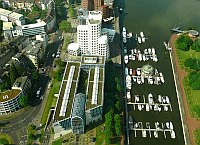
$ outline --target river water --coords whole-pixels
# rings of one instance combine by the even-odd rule
[[[156,48],[156,51],[159,58],[159,62],[157,63],[151,61],[145,62],[130,61],[127,67],[134,69],[148,63],[162,72],[165,78],[165,83],[162,85],[148,85],[147,83],[142,85],[133,85],[131,92],[132,96],[136,94],[143,95],[148,95],[149,93],[165,95],[169,96],[172,106],[173,111],[161,112],[150,111],[150,112],[134,110],[132,105],[128,105],[129,116],[132,116],[135,122],[141,121],[144,125],[148,121],[153,126],[156,121],[160,122],[164,122],[171,121],[174,125],[174,129],[176,133],[176,138],[172,140],[168,132],[165,139],[163,133],[159,133],[159,137],[155,138],[152,131],[151,138],[148,133],[146,138],[141,137],[141,132],[137,132],[135,137],[135,131],[130,131],[130,144],[133,145],[184,145],[184,140],[180,115],[179,110],[178,101],[176,96],[176,92],[174,83],[169,54],[166,54],[166,51],[163,45],[163,41],[168,41],[171,34],[170,29],[178,26],[184,30],[192,27],[196,30],[200,32],[200,1],[194,0],[125,0],[124,25],[129,32],[133,32],[134,36],[140,32],[143,31],[148,39],[145,44],[139,45],[132,40],[126,44],[129,50],[135,48],[142,49],[152,47]]]

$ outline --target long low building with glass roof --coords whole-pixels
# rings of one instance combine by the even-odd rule
[[[65,134],[70,133],[80,134],[85,133],[85,128],[89,125],[102,119],[103,109],[104,93],[105,59],[103,56],[83,56],[80,62],[67,62],[60,89],[53,118],[54,120],[53,126],[55,134],[54,138],[57,138]],[[84,77],[83,76],[84,73]],[[84,82],[83,79],[84,78]]]

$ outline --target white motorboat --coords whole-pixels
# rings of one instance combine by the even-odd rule
[[[131,54],[133,55],[134,54],[134,50],[132,48],[131,50]]]
[[[173,129],[171,132],[171,138],[174,139],[176,138],[175,131]]]
[[[132,60],[136,60],[136,56],[134,55],[132,55]]]
[[[155,48],[152,48],[152,54],[155,55]]]
[[[174,129],[173,126],[172,122],[168,123],[170,124],[170,129],[174,130],[172,129]]]
[[[150,123],[148,122],[146,122],[146,128],[150,129],[148,128],[150,128]]]
[[[148,48],[148,53],[151,54],[152,54],[151,48]]]
[[[123,28],[123,33],[122,31],[123,37],[123,43],[126,43],[127,41],[126,36],[127,38],[126,34],[127,36],[126,32],[126,28],[124,26]]]
[[[142,61],[142,54],[140,52],[138,56],[138,61]]]
[[[141,104],[138,104],[138,110],[141,111],[142,111],[142,107]]]
[[[141,82],[144,83],[144,77],[141,76]]]
[[[134,49],[134,53],[136,54],[137,53],[137,49]]]
[[[149,84],[153,84],[153,80],[152,76],[149,76],[148,79]]]
[[[141,39],[144,44],[145,42],[145,37],[142,37]]]
[[[166,82],[164,80],[163,74],[161,73],[160,73],[160,78],[162,83]]]
[[[145,49],[144,52],[144,54],[148,54],[148,49]]]
[[[152,104],[154,103],[153,99],[153,95],[150,93],[148,96],[148,101],[151,105]]]
[[[170,123],[168,122],[166,122],[166,128],[169,129],[170,129]]]
[[[158,138],[158,133],[155,129],[154,131],[154,137],[157,138]]]
[[[166,103],[166,100],[164,95],[162,98],[162,102],[165,103]]]
[[[158,62],[158,59],[156,55],[153,55],[153,60],[154,62]]]
[[[132,79],[133,77],[133,82],[137,82],[137,76],[133,76]]]
[[[135,122],[134,125],[135,128],[139,128],[139,124]]]
[[[150,111],[150,109],[149,104],[146,104],[146,111]]]
[[[147,137],[147,135],[146,130],[142,130],[142,137]]]
[[[139,45],[140,44],[142,43],[141,37],[137,37]]]
[[[129,75],[132,75],[132,69],[129,70]]]
[[[155,104],[154,107],[154,111],[158,111],[158,104]]]
[[[127,92],[127,98],[128,102],[131,102],[131,95],[129,89]]]
[[[139,95],[135,95],[135,102],[139,102]]]
[[[158,105],[158,111],[160,112],[162,110],[160,105]]]
[[[125,74],[127,77],[128,73],[128,68],[126,66],[125,70]]]
[[[162,103],[162,96],[160,95],[158,95],[158,102],[161,103]]]
[[[158,70],[156,69],[154,69],[155,75],[158,74]]]
[[[131,81],[131,77],[132,76],[128,75],[126,77],[126,88],[130,90],[131,90],[132,85]]]
[[[140,32],[141,39],[142,38],[144,38],[145,37],[143,32]]]
[[[168,106],[166,105],[164,105],[164,111],[168,111]]]
[[[141,68],[137,68],[136,71],[136,73],[139,77],[141,74]]]
[[[166,96],[166,103],[169,104],[170,103],[169,98],[170,97]]]
[[[139,75],[137,78],[137,82],[138,84],[142,84],[141,77]]]
[[[143,61],[146,61],[146,57],[147,56],[143,55]]]
[[[125,55],[124,58],[124,63],[127,64],[128,64],[128,55]]]
[[[156,129],[160,129],[159,122],[155,122],[155,127]]]

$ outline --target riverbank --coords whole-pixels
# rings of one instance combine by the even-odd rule
[[[187,76],[187,72],[184,70],[180,68],[180,66],[178,58],[176,49],[174,43],[175,45],[175,42],[178,37],[177,35],[172,35],[172,37],[170,39],[170,43],[172,47],[172,54],[174,55],[172,55],[174,59],[175,67],[176,67],[175,70],[176,75],[178,76],[179,86],[181,90],[181,96],[183,103],[185,119],[187,125],[186,129],[188,126],[189,137],[192,145],[195,145],[194,131],[200,127],[200,121],[199,121],[195,118],[193,118],[190,114],[189,109],[189,105],[187,99],[185,89],[184,91],[183,78],[185,78]]]

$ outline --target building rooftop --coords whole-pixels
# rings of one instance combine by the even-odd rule
[[[73,102],[74,97],[76,93],[77,84],[78,82],[78,78],[80,71],[80,62],[67,62],[67,63],[63,77],[63,78],[59,93],[59,97],[56,104],[56,111],[54,115],[54,118],[57,122],[57,120],[61,120],[65,118],[67,118],[71,116],[71,110]]]
[[[45,26],[47,24],[43,21],[39,21],[39,22],[32,24],[22,25],[21,28],[24,29],[28,29],[40,27]]]
[[[11,13],[13,12],[2,8],[0,8],[0,15],[1,15],[7,16]]]
[[[23,88],[23,87],[25,83],[28,78],[27,76],[25,76],[17,78],[12,87],[12,89],[19,89]]]
[[[82,64],[89,64],[87,65],[96,64],[105,64],[104,60],[105,62],[105,60],[104,56],[88,56],[86,55],[82,57]]]
[[[70,50],[77,51],[79,48],[79,44],[77,43],[70,43],[68,46],[68,50]]]
[[[0,102],[5,102],[12,99],[16,97],[20,94],[21,90],[17,89],[11,89],[13,90],[8,90],[4,92],[0,92]]]
[[[104,90],[103,92],[104,80],[104,70],[103,68],[99,68],[98,67],[90,69],[90,76],[88,80],[88,83],[86,95],[87,95],[86,108],[87,110],[92,108],[103,104],[103,94]]]
[[[9,17],[16,19],[18,19],[22,17],[23,17],[23,15],[15,12],[11,12],[13,13],[9,14]]]
[[[12,22],[3,22],[3,30],[12,30],[13,28]]]

